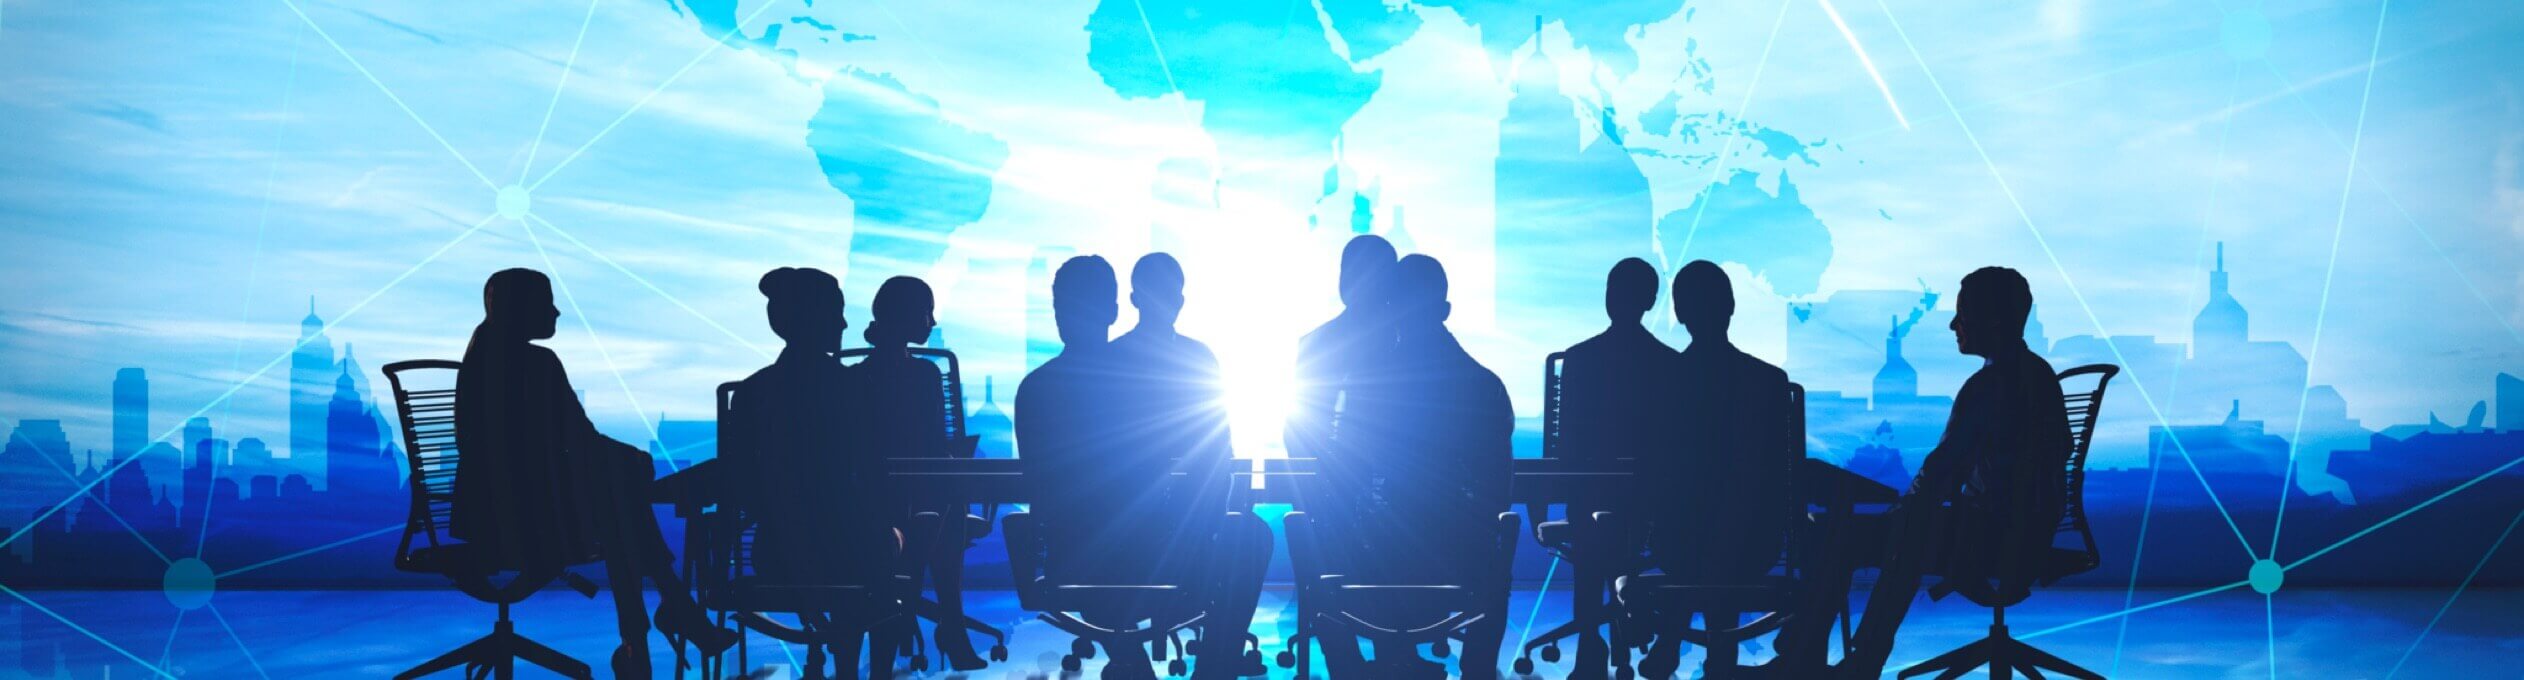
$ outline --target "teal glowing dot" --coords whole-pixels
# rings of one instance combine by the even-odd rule
[[[2285,579],[2285,568],[2272,560],[2264,559],[2254,563],[2248,574],[2248,583],[2257,592],[2266,595],[2276,592],[2281,588]]]
[[[519,185],[511,185],[498,191],[496,199],[496,210],[501,217],[512,219],[523,219],[530,211],[532,199],[528,189]]]
[[[214,573],[205,562],[194,558],[183,558],[170,564],[163,578],[163,589],[166,597],[174,606],[187,611],[198,609],[208,604],[216,588]]]
[[[2247,8],[2228,13],[2225,17],[2221,31],[2224,50],[2234,59],[2247,61],[2260,59],[2265,56],[2272,41],[2272,28],[2268,20],[2259,10]]]

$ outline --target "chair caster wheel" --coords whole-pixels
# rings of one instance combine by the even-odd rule
[[[1276,664],[1281,668],[1286,669],[1293,668],[1296,664],[1297,659],[1295,653],[1290,651],[1280,651],[1275,658]]]
[[[1245,650],[1241,656],[1248,668],[1257,668],[1262,666],[1261,653],[1257,650]]]
[[[989,651],[989,657],[992,662],[1006,662],[1009,658],[1009,651],[1003,643],[999,645],[994,645]]]
[[[1061,667],[1063,671],[1073,673],[1082,671],[1083,667],[1083,662],[1081,658],[1073,654],[1074,655],[1064,655],[1061,659]]]
[[[1452,652],[1450,643],[1444,640],[1440,640],[1430,644],[1430,653],[1434,658],[1443,659],[1450,657]]]
[[[1561,660],[1562,654],[1560,647],[1556,644],[1541,648],[1539,654],[1542,660],[1547,663],[1557,663]]]
[[[1520,675],[1528,675],[1534,673],[1535,665],[1532,659],[1520,657],[1513,662],[1511,666],[1513,671]]]
[[[1178,658],[1170,662],[1168,666],[1168,676],[1184,676],[1188,674],[1188,665],[1182,660]]]
[[[1629,667],[1621,667],[1616,669],[1615,675],[1616,680],[1634,680],[1635,676],[1635,672]]]
[[[1095,645],[1086,639],[1073,640],[1071,648],[1071,655],[1081,660],[1093,658],[1095,655]]]

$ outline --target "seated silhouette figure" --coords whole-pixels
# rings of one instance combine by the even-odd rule
[[[842,416],[854,411],[857,391],[853,376],[835,358],[846,329],[843,294],[835,277],[816,269],[782,268],[766,273],[757,285],[766,298],[770,326],[787,343],[774,362],[743,380],[722,431],[720,456],[738,490],[723,499],[754,523],[753,566],[759,577],[785,584],[868,584],[885,582],[895,571],[902,539],[894,526],[901,508],[883,501],[884,471],[853,455],[854,433]],[[822,677],[826,653],[841,666],[840,677],[854,677],[862,645],[852,642],[809,651],[807,677]],[[810,618],[804,622],[811,630],[830,621]],[[883,677],[891,664],[877,663],[874,669]]]
[[[1561,407],[1560,444],[1546,454],[1567,459],[1605,462],[1662,455],[1671,449],[1672,370],[1677,354],[1644,326],[1642,316],[1654,306],[1660,283],[1654,267],[1640,258],[1625,258],[1614,265],[1607,275],[1603,304],[1610,323],[1605,330],[1566,349],[1560,371]],[[1630,537],[1596,525],[1591,516],[1598,511],[1620,511],[1614,502],[1577,501],[1566,504],[1564,512],[1570,527],[1585,529],[1571,542],[1585,557],[1574,560],[1578,615],[1585,619],[1602,604],[1625,566],[1620,555],[1635,552]],[[1574,677],[1601,677],[1606,670],[1608,649],[1604,640],[1590,631],[1580,635]],[[1537,505],[1527,510],[1539,533],[1548,509]]]
[[[1469,355],[1444,324],[1451,312],[1444,269],[1435,258],[1411,254],[1393,265],[1383,284],[1394,337],[1390,344],[1370,351],[1354,369],[1324,468],[1337,492],[1349,496],[1338,514],[1327,518],[1327,528],[1341,536],[1334,550],[1356,550],[1344,560],[1361,583],[1460,584],[1478,589],[1488,614],[1475,624],[1460,659],[1463,678],[1496,678],[1508,594],[1505,565],[1468,557],[1497,542],[1497,517],[1507,510],[1514,415],[1503,382]],[[1408,652],[1380,649],[1373,677],[1412,677],[1437,671]],[[1356,658],[1357,639],[1325,640],[1328,659]]]
[[[2065,462],[2072,444],[2057,372],[2028,346],[2022,335],[2033,303],[2028,283],[2013,269],[1985,266],[1962,279],[1953,323],[1958,351],[1986,360],[1958,391],[1948,424],[1938,444],[1925,458],[1907,493],[1887,518],[1890,526],[1883,570],[1868,599],[1853,647],[1843,661],[1843,677],[1877,677],[1891,652],[1894,637],[1927,573],[1949,580],[2002,579],[2001,590],[2029,585],[2003,583],[2032,572],[2030,561],[2047,551],[2062,510]]]
[[[871,307],[873,317],[863,335],[873,352],[850,369],[860,393],[853,421],[861,442],[853,448],[880,466],[885,458],[926,458],[952,455],[941,425],[948,417],[941,371],[935,363],[908,354],[909,345],[926,341],[935,325],[934,294],[924,280],[900,275],[882,282]],[[929,555],[914,557],[915,589],[922,574],[933,580],[939,604],[947,611],[963,614],[962,576],[965,553],[970,544],[963,540],[936,540]],[[988,665],[975,651],[965,630],[951,627],[937,635],[937,644],[953,670],[972,671]],[[893,506],[898,528],[906,529],[911,513],[928,512],[960,519],[966,511],[956,504],[905,498]],[[916,634],[915,622],[903,619],[905,632]]]
[[[1115,517],[1108,530],[1134,533],[1158,539],[1167,550],[1158,556],[1159,579],[1203,588],[1207,614],[1194,677],[1232,677],[1264,674],[1258,658],[1243,655],[1243,643],[1259,597],[1272,546],[1269,526],[1251,514],[1229,515],[1224,481],[1234,459],[1219,363],[1205,344],[1180,334],[1175,325],[1184,306],[1185,273],[1174,256],[1155,252],[1139,259],[1132,267],[1130,300],[1139,313],[1136,326],[1112,342],[1107,355],[1112,379],[1101,391],[1112,396],[1094,409],[1106,420],[1130,424],[1109,446],[1108,465],[1160,471],[1179,470],[1190,483],[1168,486],[1158,509]]]
[[[532,342],[553,337],[558,316],[549,278],[531,269],[507,269],[492,274],[484,288],[485,318],[472,333],[457,380],[456,422],[459,448],[466,456],[454,482],[453,537],[493,547],[507,564],[559,565],[578,555],[602,554],[614,598],[621,644],[611,659],[617,675],[644,677],[648,674],[647,630],[641,583],[645,578],[659,590],[658,629],[673,639],[689,639],[710,655],[735,643],[737,634],[709,623],[673,569],[675,561],[661,534],[646,493],[654,475],[647,453],[599,433],[586,415],[556,354]]]
[[[1344,310],[1299,339],[1296,368],[1296,402],[1283,433],[1289,456],[1296,458],[1319,458],[1330,443],[1332,417],[1348,385],[1350,375],[1366,356],[1379,352],[1393,340],[1375,281],[1393,266],[1399,255],[1386,239],[1373,235],[1358,235],[1344,245],[1338,271],[1338,293]]]
[[[1641,460],[1633,496],[1644,500],[1637,506],[1653,564],[1670,577],[1695,585],[1745,585],[1757,582],[1780,559],[1789,525],[1801,509],[1791,487],[1792,472],[1803,451],[1785,371],[1737,348],[1728,338],[1735,301],[1729,276],[1714,263],[1698,259],[1677,270],[1671,288],[1672,312],[1692,338],[1664,376],[1671,384],[1668,442]],[[1638,669],[1646,677],[1666,677],[1679,666],[1681,640],[1660,637]],[[1701,612],[1711,629],[1736,626],[1739,612]]]

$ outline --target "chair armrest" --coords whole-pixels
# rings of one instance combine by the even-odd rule
[[[1320,544],[1315,519],[1305,511],[1292,511],[1283,516],[1283,528],[1288,546],[1291,570],[1300,588],[1306,588],[1323,574],[1320,558],[1322,548]]]

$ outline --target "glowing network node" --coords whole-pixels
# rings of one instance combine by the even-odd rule
[[[188,611],[198,609],[208,604],[216,589],[216,577],[209,566],[198,558],[183,558],[170,563],[162,582],[164,593],[168,600],[179,609]]]
[[[513,184],[498,190],[495,203],[497,213],[501,217],[514,220],[522,219],[530,212],[532,199],[529,189],[521,185]]]
[[[2265,56],[2272,40],[2272,28],[2267,18],[2258,9],[2246,8],[2226,14],[2221,30],[2222,43],[2227,54],[2234,59],[2245,61],[2261,59]]]
[[[2285,568],[2271,559],[2263,559],[2255,562],[2248,572],[2248,583],[2256,592],[2266,595],[2274,593],[2282,587],[2285,579]]]

